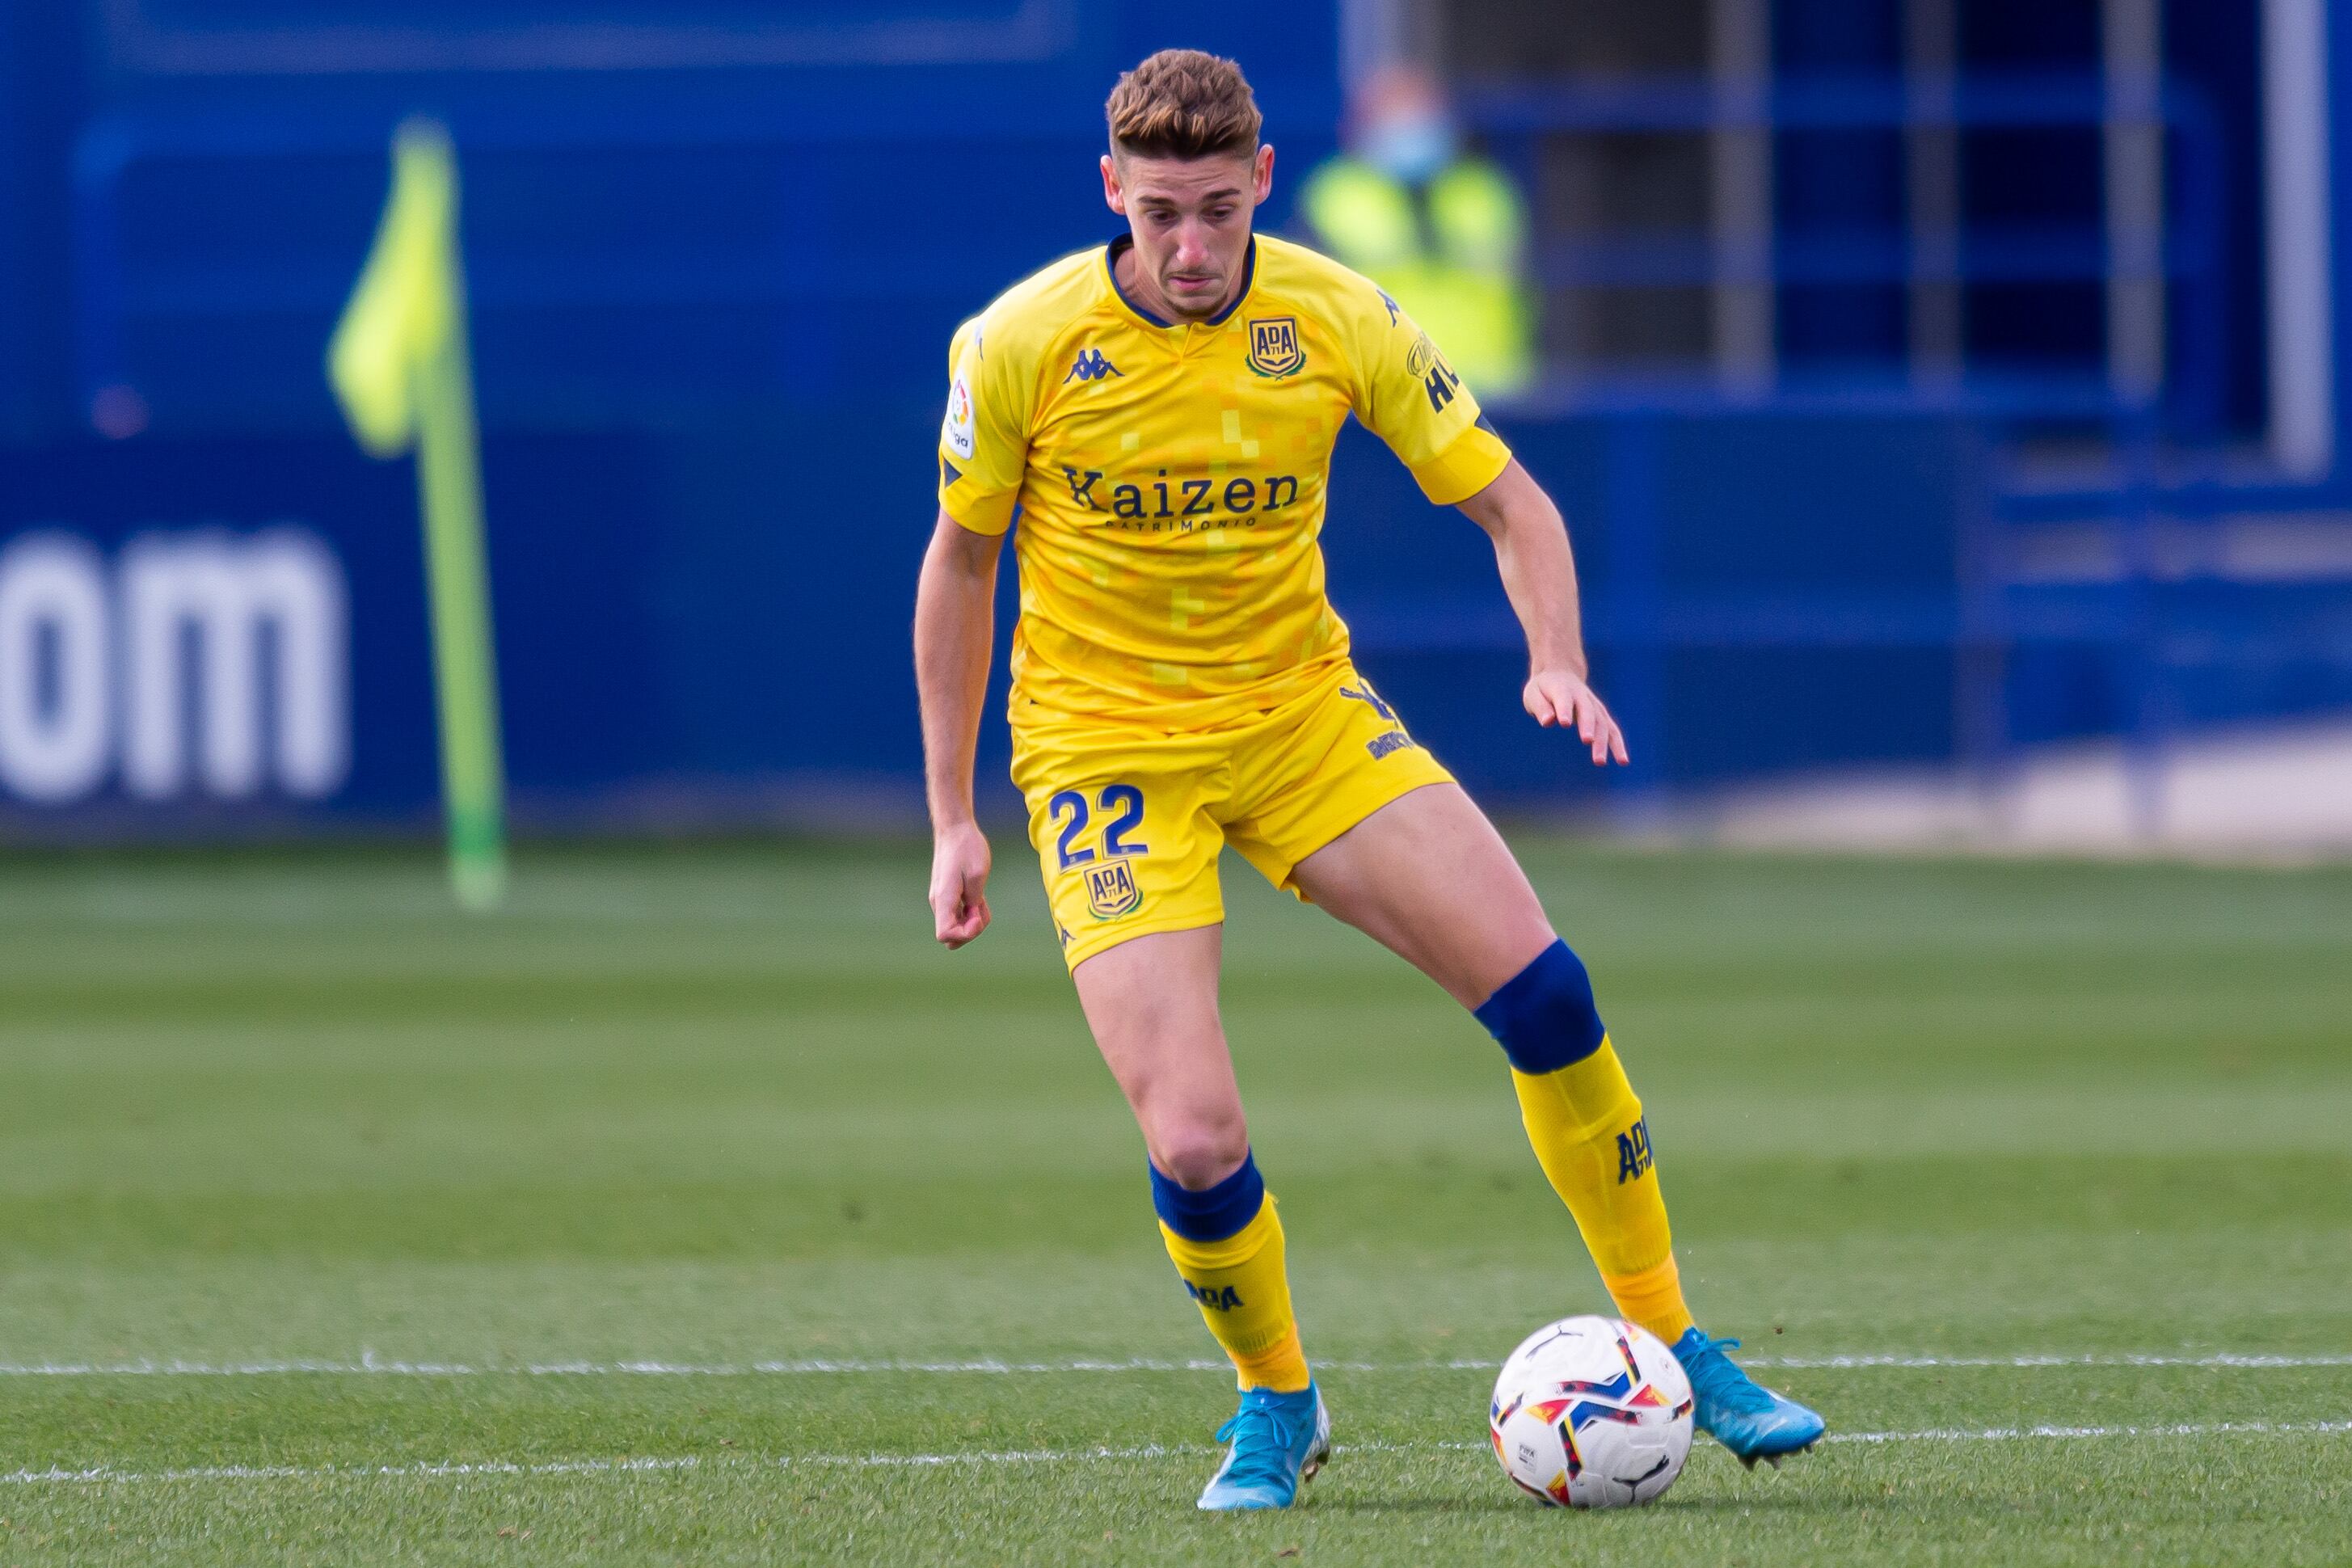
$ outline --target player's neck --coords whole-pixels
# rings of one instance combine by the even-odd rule
[[[1142,269],[1136,248],[1131,242],[1118,247],[1111,265],[1118,288],[1129,301],[1160,321],[1179,325],[1210,321],[1230,309],[1248,284],[1250,268],[1245,267],[1236,273],[1226,292],[1213,308],[1195,314],[1181,311],[1164,297],[1156,281]]]

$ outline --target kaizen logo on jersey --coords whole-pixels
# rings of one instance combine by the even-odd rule
[[[1082,349],[1077,354],[1070,371],[1066,375],[1063,385],[1075,379],[1083,383],[1094,382],[1123,374],[1107,358],[1099,347]]]
[[[974,422],[972,397],[966,377],[960,374],[953,380],[942,430],[942,444],[957,456],[968,461],[972,458]]]
[[[1251,345],[1246,363],[1253,372],[1264,377],[1278,379],[1289,376],[1303,368],[1304,357],[1295,317],[1255,318],[1246,322]]]
[[[1180,531],[1223,524],[1216,521],[1198,524],[1184,520],[1204,517],[1216,519],[1220,512],[1244,518],[1243,526],[1254,526],[1254,514],[1276,511],[1297,502],[1301,482],[1296,475],[1228,477],[1220,490],[1213,478],[1202,476],[1169,478],[1165,468],[1141,483],[1114,479],[1106,483],[1104,471],[1063,465],[1062,468],[1074,504],[1092,511],[1109,511],[1118,520],[1173,520],[1168,527]]]

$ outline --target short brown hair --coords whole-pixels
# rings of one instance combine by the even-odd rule
[[[1263,120],[1246,79],[1234,60],[1192,49],[1165,49],[1152,55],[1121,77],[1105,106],[1113,152],[1136,156],[1188,159],[1256,151]]]

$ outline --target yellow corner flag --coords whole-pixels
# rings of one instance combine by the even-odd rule
[[[505,887],[504,783],[463,277],[457,240],[457,175],[446,131],[431,121],[411,120],[394,135],[392,191],[368,259],[328,348],[328,375],[357,441],[373,457],[390,458],[415,450],[425,531],[445,801],[454,889],[462,906],[474,910],[496,907]]]

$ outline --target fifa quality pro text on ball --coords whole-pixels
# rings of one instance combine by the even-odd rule
[[[1664,1493],[1683,1469],[1693,1437],[1693,1393],[1680,1364],[1663,1342],[1633,1323],[1595,1316],[1579,1316],[1548,1325],[1529,1336],[1507,1358],[1496,1384],[1489,1414],[1490,1435],[1499,1462],[1515,1485],[1551,1506],[1607,1509],[1650,1502]]]

